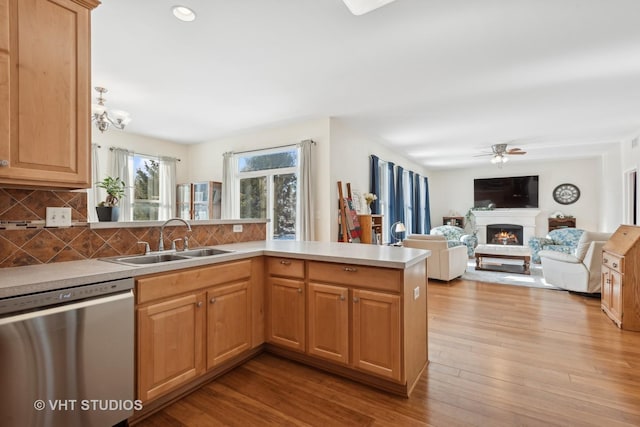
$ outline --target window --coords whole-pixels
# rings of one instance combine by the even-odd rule
[[[236,155],[237,167],[237,185],[239,189],[239,208],[240,218],[268,218],[272,220],[267,223],[267,235],[269,239],[278,240],[297,240],[299,234],[297,224],[299,216],[298,189],[299,161],[299,149],[294,146],[281,149],[263,150],[249,153]]]
[[[131,204],[133,220],[159,220],[160,197],[159,176],[159,161],[137,154],[133,156],[132,168],[133,167],[133,200]]]

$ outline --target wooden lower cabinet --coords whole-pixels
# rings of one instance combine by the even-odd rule
[[[353,290],[353,366],[358,369],[369,372],[398,381],[401,379],[401,361],[400,300],[400,296],[363,290]]]
[[[279,277],[267,277],[267,302],[266,341],[275,344],[298,351],[305,351],[305,318],[306,314],[304,293],[305,285],[304,281]]]
[[[349,290],[345,287],[327,285],[315,283],[309,283],[308,300],[308,336],[309,354],[344,364],[349,364],[349,302],[348,298]]]
[[[190,382],[204,371],[204,354],[203,350],[205,309],[204,304],[205,293],[196,293],[177,297],[141,308],[137,310],[138,333],[138,353],[137,357],[138,375],[138,398],[143,401],[151,400],[183,384]]]
[[[243,282],[225,286],[219,286],[207,291],[207,369],[211,369],[251,348],[251,301],[248,280]]]
[[[136,280],[137,326],[137,398],[144,402],[153,400],[192,382],[205,374],[259,346],[263,342],[254,342],[252,334],[255,323],[262,324],[262,320],[257,312],[262,310],[261,304],[253,301],[252,285],[262,286],[262,275],[256,281],[254,263],[262,268],[262,263],[250,260],[238,261],[141,277]]]

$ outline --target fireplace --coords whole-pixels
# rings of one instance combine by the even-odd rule
[[[490,244],[515,245],[523,245],[523,226],[515,224],[488,224],[486,227],[486,242]]]
[[[530,238],[536,235],[536,217],[542,212],[538,209],[495,209],[493,210],[474,210],[473,213],[475,217],[477,235],[479,244],[484,244],[488,243],[486,238],[487,234],[486,227],[491,224],[509,224],[523,227],[523,235],[518,237],[520,241],[519,245],[526,246]]]

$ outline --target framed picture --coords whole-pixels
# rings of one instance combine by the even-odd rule
[[[352,190],[352,205],[356,212],[360,214],[367,213],[365,212],[366,208],[366,204],[363,199],[362,196],[362,192],[359,190]]]

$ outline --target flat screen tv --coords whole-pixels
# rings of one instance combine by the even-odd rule
[[[474,207],[489,208],[538,208],[539,204],[538,200],[539,176],[520,176],[518,177],[484,178],[480,179],[474,179]]]

